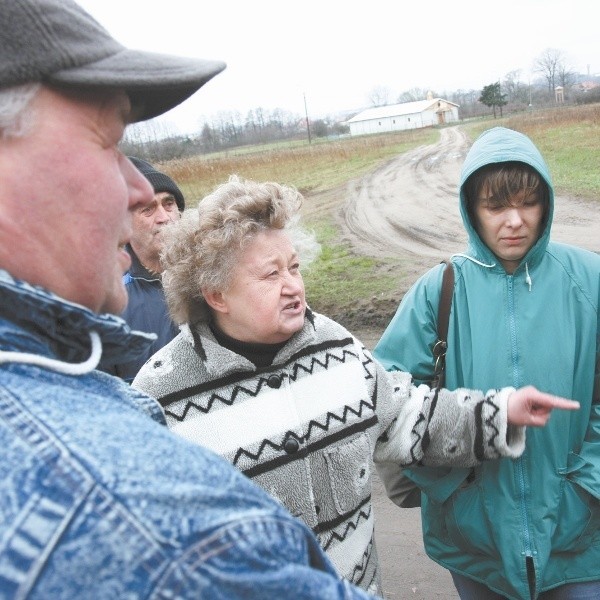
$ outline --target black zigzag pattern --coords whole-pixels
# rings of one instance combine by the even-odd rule
[[[363,555],[361,563],[355,565],[351,578],[352,583],[360,587],[363,587],[363,580],[368,571],[368,567],[371,561],[371,557],[373,545],[373,540],[372,538]],[[362,589],[367,589],[373,582],[377,576],[377,569],[375,568],[368,587],[367,586]]]
[[[360,523],[369,519],[372,511],[371,496],[370,496],[352,511],[341,516],[333,522],[329,522],[320,523],[313,531],[319,535],[324,550],[327,551],[333,544],[342,542],[355,531]],[[340,532],[333,528],[341,524],[345,524]]]
[[[191,400],[187,403],[181,416],[165,407],[177,400],[172,399],[173,394],[168,395],[171,399],[167,402],[165,397],[159,400],[165,409],[165,413],[178,421],[184,421],[189,411],[193,408],[205,414],[210,412],[215,402],[220,402],[228,406],[233,405],[240,394],[250,397],[256,397],[268,383],[268,377],[261,376],[256,381],[254,389],[246,385],[235,385],[229,397],[224,396],[216,392],[211,395],[205,407]],[[348,358],[358,359],[357,354],[343,348],[341,357],[327,351],[323,360],[313,356],[308,366],[298,363],[293,364],[290,373],[280,373],[281,378],[286,377],[292,382],[297,380],[300,373],[313,374],[317,366],[327,371],[333,361],[339,364],[345,363]],[[177,393],[179,400],[199,392],[193,388],[188,388],[189,395],[181,397],[181,393]],[[212,387],[223,382],[219,380],[212,383]],[[248,378],[249,373],[244,373],[244,379]]]
[[[430,444],[429,425],[434,416],[438,401],[440,389],[437,386],[434,390],[433,398],[432,398],[429,411],[429,416],[427,426],[424,432],[422,441],[421,445],[423,454],[425,453]],[[416,444],[411,447],[411,456],[414,457],[414,453],[413,449],[415,448]]]
[[[373,359],[367,353],[363,353],[364,360],[362,361],[361,361],[366,374],[364,379],[373,379],[374,375],[368,367],[373,364]],[[363,350],[364,352],[364,347]]]
[[[496,457],[501,455],[496,449],[496,442],[500,433],[497,427],[494,423],[496,417],[500,409],[496,403],[491,400],[489,396],[481,402],[477,403],[474,409],[475,426],[474,453],[477,460],[481,463],[485,458],[485,451],[484,447],[485,437],[485,427],[492,432],[489,440],[487,446],[494,449]],[[421,412],[411,432],[415,439],[410,450],[412,462],[407,464],[402,464],[403,467],[419,464],[415,451],[420,443],[423,454],[427,449],[430,442],[428,425],[432,418],[437,404],[439,390],[436,389],[434,395],[431,405],[428,423],[423,436],[419,434],[418,430],[421,423],[426,420],[425,415]],[[483,414],[483,409],[485,405],[493,407],[491,413],[484,421]],[[378,438],[382,441],[388,441],[388,434],[384,434]],[[470,396],[465,396],[464,401],[470,400]]]
[[[296,381],[300,372],[307,374],[313,374],[316,366],[320,366],[325,370],[329,370],[330,362],[334,360],[341,364],[346,362],[347,358],[351,357],[354,359],[358,359],[358,355],[354,352],[344,349],[341,357],[335,355],[329,352],[325,353],[325,360],[323,361],[319,359],[315,356],[311,357],[310,365],[306,366],[301,363],[295,363],[292,368],[290,373],[285,375],[293,382]]]
[[[350,337],[334,340],[327,340],[315,344],[311,344],[299,350],[290,356],[284,364],[287,365],[297,361],[307,356],[310,356],[322,352],[327,352],[334,348],[341,348],[353,345],[353,339]]]
[[[345,405],[343,417],[328,412],[325,425],[312,419],[308,424],[308,433],[304,436],[299,436],[290,431],[285,433],[280,444],[275,443],[270,440],[263,440],[255,453],[242,447],[238,449],[232,462],[235,467],[245,457],[258,463],[267,449],[271,449],[277,452],[278,456],[272,460],[263,462],[255,466],[241,470],[249,477],[254,477],[265,472],[272,470],[290,462],[305,458],[309,454],[320,450],[343,439],[360,432],[365,431],[374,426],[378,423],[378,416],[374,415],[355,423],[328,436],[318,439],[313,444],[309,443],[310,438],[317,430],[328,431],[333,420],[345,424],[348,416],[351,412],[361,418],[363,407],[370,409],[370,405],[362,400],[360,410],[356,411]],[[300,451],[288,455],[284,450],[284,444],[287,439],[295,439],[300,444]]]
[[[499,435],[499,430],[493,422],[500,409],[498,405],[492,401],[487,396],[483,404],[493,407],[493,409],[489,417],[483,421],[486,427],[493,432],[489,439],[488,446],[494,448],[496,456],[500,456],[496,448],[496,441]],[[481,419],[481,412],[478,413]],[[480,447],[484,448],[482,443]],[[476,454],[477,458],[479,459],[477,452]],[[480,459],[483,460],[483,457]],[[482,435],[483,437],[483,430]]]
[[[421,443],[422,438],[418,430],[421,423],[426,420],[425,415],[421,412],[418,417],[417,421],[413,427],[411,431],[411,437],[415,436],[414,437],[414,441],[410,449],[411,460],[410,463],[401,463],[401,467],[407,467],[418,463],[418,459],[415,451]]]
[[[327,341],[317,344],[310,345],[291,356],[285,364],[289,364],[303,357],[313,355],[318,352],[321,352],[329,350],[334,347],[354,346],[354,339],[350,337],[339,340],[333,340]],[[361,363],[365,372],[365,379],[371,379],[375,376],[369,366],[373,365],[373,360],[364,346],[361,346],[363,360],[361,360]],[[354,352],[347,351],[358,359],[360,357]]]
[[[241,370],[230,373],[222,377],[187,387],[168,393],[157,398],[160,403],[163,407],[183,399],[208,392],[215,388],[229,386],[245,380],[251,375],[272,374],[274,369],[283,369],[289,365],[300,360],[305,357],[321,352],[327,352],[335,349],[344,347],[352,344],[352,338],[346,338],[339,340],[332,340],[308,346],[297,352],[291,356],[283,363],[266,367],[257,368],[255,372],[245,371]]]
[[[420,412],[417,420],[411,431],[411,437],[415,437],[410,449],[411,460],[410,463],[404,463],[400,465],[405,467],[421,463],[416,454],[416,449],[420,448],[423,454],[424,454],[430,444],[429,425],[434,415],[438,400],[440,390],[436,387],[431,403],[429,413],[429,419],[426,418],[423,412]],[[419,425],[427,419],[427,424],[422,437],[419,433]]]
[[[420,424],[427,420],[423,412],[420,412],[416,422],[411,431],[411,438],[415,438],[410,448],[410,452],[411,460],[407,463],[400,463],[400,467],[408,467],[419,463],[415,450],[422,446],[421,440],[425,438],[419,432],[419,428]],[[389,442],[390,438],[387,431],[386,431],[379,436],[378,441],[385,443]],[[427,429],[424,435],[428,435]],[[395,423],[397,419],[396,419],[391,423]]]

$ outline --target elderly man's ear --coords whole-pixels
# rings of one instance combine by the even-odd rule
[[[203,289],[201,291],[204,298],[210,308],[216,311],[223,313],[228,313],[229,311],[227,304],[223,296],[223,293],[219,291],[215,291]]]

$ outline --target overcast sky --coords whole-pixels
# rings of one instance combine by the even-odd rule
[[[598,20],[594,0],[505,0],[500,3],[486,3],[479,0],[375,0],[350,2],[345,0],[164,0],[155,3],[147,0],[78,0],[115,38],[128,47],[158,52],[224,60],[228,67],[190,99],[160,118],[182,132],[197,133],[201,123],[216,116],[219,111],[239,111],[243,116],[251,108],[280,109],[304,116],[306,104],[310,118],[367,107],[372,90],[378,86],[389,89],[392,102],[403,92],[413,88],[430,89],[442,96],[444,91],[477,89],[504,77],[509,71],[520,70],[523,82],[536,75],[532,74],[533,61],[547,48],[562,50],[574,71],[600,73],[600,43],[598,37]]]

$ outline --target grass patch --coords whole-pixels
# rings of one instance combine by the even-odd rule
[[[316,311],[331,315],[338,312],[349,313],[356,309],[361,300],[370,300],[374,297],[386,295],[397,290],[397,274],[381,273],[380,268],[387,263],[367,257],[354,255],[346,243],[340,243],[337,230],[331,222],[317,223],[313,228],[322,250],[320,255],[309,268],[302,270],[309,304]]]

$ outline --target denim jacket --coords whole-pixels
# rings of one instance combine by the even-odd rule
[[[127,325],[117,317],[96,314],[0,272],[0,529],[0,598],[132,598],[280,599],[286,596],[311,599],[370,598],[367,594],[340,579],[309,530],[236,470],[212,452],[173,436],[165,426],[159,405],[118,379],[94,369],[102,352],[115,362],[145,349],[148,340],[142,335],[132,335]]]

